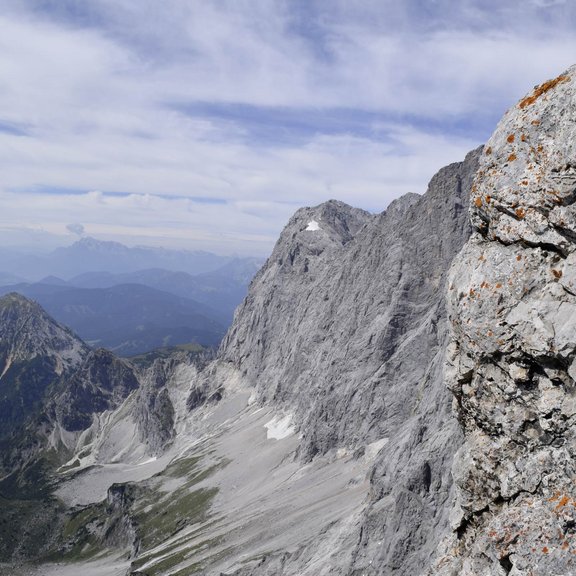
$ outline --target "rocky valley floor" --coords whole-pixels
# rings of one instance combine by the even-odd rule
[[[100,575],[125,574],[129,568],[147,575],[200,573],[205,574],[248,574],[254,565],[279,560],[287,554],[299,554],[309,557],[301,566],[303,575],[327,574],[324,568],[335,565],[334,556],[344,566],[352,563],[348,552],[353,548],[346,540],[356,534],[369,487],[367,474],[379,450],[387,441],[382,439],[354,452],[336,449],[308,464],[303,464],[297,457],[299,438],[290,422],[291,416],[249,403],[251,391],[238,389],[215,407],[197,415],[199,427],[210,432],[197,438],[192,430],[182,434],[171,450],[160,459],[131,464],[105,464],[90,468],[61,483],[57,495],[69,505],[87,509],[103,500],[112,483],[136,481],[145,494],[130,513],[146,526],[136,555],[127,551],[122,555],[90,551],[97,557],[83,562],[81,556],[68,566],[64,563],[42,565],[39,569],[20,567],[22,574],[65,576],[69,574]]]

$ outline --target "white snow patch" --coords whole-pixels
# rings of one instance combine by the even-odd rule
[[[365,449],[365,455],[369,460],[373,460],[377,455],[382,448],[388,443],[389,439],[387,438],[383,438],[367,445]]]
[[[309,231],[316,231],[321,230],[321,229],[318,222],[315,220],[311,220],[308,224],[306,229],[304,230]]]
[[[275,416],[263,426],[267,429],[267,439],[273,439],[280,440],[288,437],[294,434],[295,430],[292,424],[292,415],[287,415],[283,417]]]
[[[155,457],[151,457],[137,464],[139,466],[149,464],[156,461],[157,459],[157,457],[153,456]]]
[[[253,405],[257,400],[258,398],[256,391],[253,391],[248,399],[247,404],[249,406]]]

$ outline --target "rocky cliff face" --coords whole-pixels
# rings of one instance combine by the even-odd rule
[[[87,429],[92,423],[93,415],[117,408],[128,395],[139,387],[139,382],[132,366],[127,362],[114,356],[110,351],[99,349],[90,353],[76,372],[65,382],[60,393],[50,400],[56,419],[66,431],[77,432]]]
[[[221,348],[220,362],[232,363],[255,388],[260,403],[282,408],[297,425],[302,436],[299,455],[306,461],[335,449],[361,453],[373,442],[381,451],[371,475],[371,492],[365,513],[356,522],[350,545],[353,551],[347,565],[332,566],[333,574],[412,574],[426,566],[443,530],[447,527],[447,502],[451,494],[450,462],[461,440],[455,420],[450,416],[450,399],[443,382],[444,355],[448,336],[444,301],[446,276],[451,262],[469,236],[468,194],[479,156],[478,150],[461,162],[442,169],[433,179],[425,196],[408,195],[394,202],[383,214],[372,216],[337,202],[299,210],[287,225],[270,259],[255,279]],[[296,574],[312,550],[302,551],[274,560],[272,555],[255,574]]]
[[[449,283],[449,311],[452,335],[448,380],[466,439],[453,464],[458,500],[452,515],[453,536],[447,541],[435,571],[440,574],[486,575],[576,574],[576,440],[574,424],[576,412],[576,66],[554,80],[543,83],[507,112],[483,151],[480,168],[473,187],[470,210],[475,232],[452,267]]]

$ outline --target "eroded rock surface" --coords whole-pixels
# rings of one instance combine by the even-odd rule
[[[574,426],[576,411],[576,218],[576,66],[554,80],[542,84],[507,112],[484,149],[469,208],[475,232],[454,263],[449,280],[449,312],[452,334],[449,356],[448,384],[454,395],[456,410],[467,440],[457,455],[453,468],[459,501],[452,514],[453,535],[446,543],[435,569],[437,574],[488,575],[576,575],[576,440]]]
[[[219,364],[232,364],[254,388],[259,403],[287,412],[301,433],[300,456],[305,463],[333,451],[361,455],[371,446],[380,452],[370,475],[370,494],[355,518],[339,528],[339,539],[346,539],[346,560],[330,542],[335,533],[334,527],[291,551],[275,551],[258,567],[250,567],[250,574],[318,574],[319,564],[327,574],[414,574],[425,568],[447,526],[452,484],[449,465],[462,437],[450,410],[450,397],[444,386],[443,367],[448,335],[445,308],[446,275],[452,260],[469,237],[468,197],[480,150],[469,154],[465,161],[445,167],[432,180],[426,195],[409,194],[392,203],[384,213],[373,216],[335,201],[298,211],[283,232],[270,259],[256,277],[221,348]]]

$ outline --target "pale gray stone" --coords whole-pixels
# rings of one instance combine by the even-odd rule
[[[451,516],[460,522],[444,542],[432,573],[483,575],[576,575],[576,469],[575,414],[576,299],[574,288],[576,168],[576,66],[554,80],[540,86],[507,112],[485,147],[471,197],[471,216],[475,232],[455,261],[450,272],[449,311],[452,339],[449,349],[447,377],[466,439],[453,466],[458,501]]]

